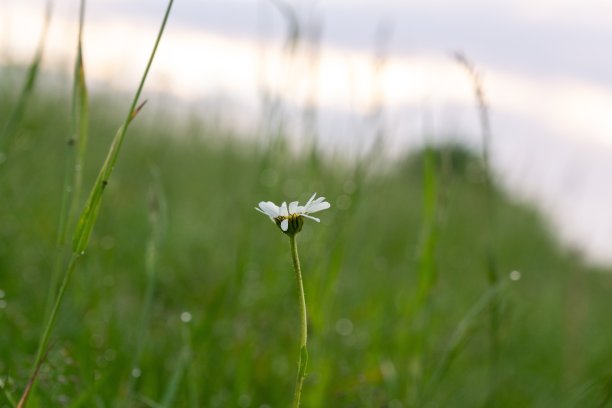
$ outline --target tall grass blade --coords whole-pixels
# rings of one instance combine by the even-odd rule
[[[74,217],[79,205],[82,187],[82,176],[85,160],[85,156],[87,148],[89,119],[89,99],[85,73],[85,69],[83,60],[82,43],[83,28],[84,24],[85,0],[81,0],[79,23],[79,28],[77,54],[74,70],[73,109],[73,125],[75,132],[75,140],[77,148],[74,165],[72,184],[72,201],[70,206],[69,217],[71,221]]]
[[[98,379],[94,379],[94,383],[84,390],[73,399],[68,408],[78,408],[84,406],[91,406],[91,399],[97,395],[101,386],[108,381],[111,376],[107,373]],[[86,405],[87,402],[90,405]]]
[[[437,279],[436,254],[439,231],[438,219],[438,174],[436,156],[436,152],[431,146],[427,146],[423,154],[423,199],[422,206],[423,220],[418,255],[418,285],[415,298],[410,300],[407,311],[407,316],[415,321],[409,322],[415,329],[413,339],[406,338],[406,332],[401,337],[402,344],[400,348],[403,352],[410,343],[414,344],[413,354],[416,362],[413,377],[410,381],[413,386],[413,394],[411,400],[418,400],[422,385],[422,366],[425,344],[429,328],[429,321],[427,314],[430,295]]]
[[[60,212],[56,242],[56,258],[47,297],[47,305],[45,309],[47,315],[52,305],[53,299],[60,275],[61,268],[64,260],[64,248],[68,229],[70,224],[73,220],[79,198],[82,181],[82,169],[84,165],[88,127],[88,93],[86,84],[82,52],[82,34],[84,22],[85,0],[81,0],[80,7],[79,32],[77,46],[77,54],[74,68],[72,106],[72,134],[67,141],[67,152],[65,161]]]
[[[8,388],[7,383],[9,381],[0,378],[0,389],[2,389],[3,394],[5,398],[5,401],[13,408],[15,408],[17,404],[14,397],[11,392]]]
[[[168,19],[171,8],[174,0],[170,0],[150,57],[124,123],[118,130],[113,140],[111,147],[90,194],[84,209],[79,219],[73,239],[73,253],[83,253],[88,245],[89,239],[98,215],[99,208],[104,190],[112,173],[128,128],[132,121],[146,102],[146,101],[137,106],[143,88]]]
[[[53,5],[53,0],[48,0],[46,6],[44,21],[36,53],[26,75],[26,79],[17,101],[0,135],[0,153],[5,148],[7,144],[12,138],[21,121],[36,83],[43,57],[49,27],[51,20]]]
[[[472,82],[475,98],[477,103],[482,143],[481,153],[484,179],[485,183],[486,217],[488,228],[485,232],[487,237],[485,245],[485,269],[489,286],[494,287],[499,281],[499,274],[497,268],[497,259],[493,245],[495,225],[494,190],[492,182],[490,163],[490,150],[492,135],[488,104],[486,100],[481,76],[474,64],[461,53],[457,52],[454,56],[455,60],[465,69]],[[498,300],[493,300],[490,305],[489,322],[489,342],[490,346],[489,357],[490,372],[489,383],[489,390],[491,395],[497,381],[497,366],[499,358],[499,331],[500,309]]]
[[[451,365],[455,357],[459,354],[470,339],[470,337],[478,323],[480,315],[494,302],[501,291],[505,286],[503,281],[494,286],[490,286],[481,296],[468,311],[464,317],[458,324],[452,334],[438,362],[434,371],[429,380],[426,390],[428,395],[439,383]]]
[[[182,350],[173,374],[168,384],[163,396],[162,401],[159,406],[165,408],[170,408],[174,406],[174,402],[182,379],[188,366],[189,358],[191,353],[186,345]]]
[[[166,202],[158,172],[154,172],[154,183],[150,192],[149,205],[149,217],[151,229],[151,234],[147,243],[145,258],[145,264],[147,279],[145,294],[145,298],[143,303],[136,335],[136,344],[130,369],[133,370],[138,368],[139,366],[150,317],[157,278],[158,264],[158,257],[159,247],[163,237],[165,229],[166,211]],[[127,389],[127,393],[128,399],[133,393],[136,382],[136,377],[130,373]]]
[[[438,235],[437,210],[438,202],[438,186],[436,162],[436,155],[433,147],[426,147],[424,154],[424,167],[423,180],[424,184],[423,207],[423,217],[424,223],[422,232],[421,243],[419,254],[419,284],[417,296],[417,305],[422,305],[427,299],[436,279],[436,269],[435,254]]]
[[[137,105],[141,93],[167,22],[172,5],[174,0],[169,0],[156,40],[144,72],[125,121],[116,134],[108,154],[90,194],[89,199],[78,221],[73,238],[73,253],[69,264],[66,270],[54,305],[41,339],[35,364],[36,368],[40,365],[48,343],[49,337],[54,326],[66,289],[79,257],[84,253],[92,230],[97,218],[103,192],[116,162],[120,148],[123,142],[128,126],[138,113],[144,104]],[[29,380],[34,384],[38,372],[35,368]],[[24,393],[22,398],[25,404],[29,393]]]

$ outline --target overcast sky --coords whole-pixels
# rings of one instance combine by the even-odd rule
[[[291,2],[302,17],[314,17],[322,21],[324,43],[340,47],[368,51],[372,50],[377,27],[382,21],[392,25],[392,35],[389,42],[390,49],[394,54],[438,53],[462,49],[482,64],[520,71],[530,75],[553,75],[576,76],[610,85],[612,65],[609,48],[612,37],[612,2],[598,0],[517,0],[513,1],[461,0],[423,1],[326,0]],[[176,24],[201,30],[217,32],[225,35],[251,38],[262,33],[258,28],[258,13],[268,14],[266,22],[272,22],[275,27],[265,30],[264,35],[282,35],[282,20],[270,0],[218,0],[214,1],[186,0],[176,2],[172,19]],[[119,14],[126,18],[143,19],[156,24],[165,2],[156,0],[108,0],[90,2],[89,18],[114,19]]]

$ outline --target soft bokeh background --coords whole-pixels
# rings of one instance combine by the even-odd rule
[[[290,2],[292,12],[283,14],[283,2],[244,0],[221,1],[178,1],[148,87],[177,98],[181,109],[198,107],[203,116],[220,116],[225,125],[242,130],[252,128],[266,109],[285,120],[292,136],[307,132],[303,112],[309,105],[316,110],[316,130],[323,141],[350,151],[360,150],[381,126],[388,137],[390,151],[421,143],[424,130],[442,139],[458,139],[473,146],[480,142],[470,82],[451,57],[453,51],[463,51],[481,71],[492,113],[494,139],[492,145],[493,166],[504,188],[536,205],[551,222],[559,239],[584,253],[589,260],[599,263],[612,262],[608,243],[612,241],[612,196],[606,186],[612,174],[612,98],[610,76],[612,58],[606,50],[612,37],[610,4],[601,0],[575,1],[433,1],[429,2],[363,1]],[[84,48],[91,85],[129,90],[139,75],[164,1],[91,1],[88,5]],[[0,49],[5,61],[27,63],[35,48],[44,10],[44,1],[2,1]],[[57,1],[44,67],[64,71],[72,59],[78,8],[77,2]],[[288,36],[294,35],[294,52],[288,51]]]
[[[297,339],[297,304],[286,238],[252,207],[261,200],[307,200],[312,191],[325,195],[333,205],[318,224],[307,222],[299,238],[310,317],[310,368],[304,390],[304,406],[389,407],[414,406],[605,406],[612,399],[612,325],[608,324],[612,286],[612,188],[612,60],[607,50],[612,39],[612,6],[603,1],[319,1],[177,1],[143,95],[149,102],[132,126],[108,186],[91,243],[72,280],[30,406],[209,406],[272,407],[289,405],[293,385]],[[71,73],[76,47],[78,1],[55,1],[40,77],[20,124],[0,155],[0,386],[0,407],[9,406],[27,382],[43,321],[53,259],[67,136],[71,134]],[[166,2],[156,0],[120,1],[88,1],[83,41],[91,117],[83,190],[88,191],[125,112],[149,54]],[[36,0],[0,0],[0,126],[7,122],[38,44],[46,2]],[[479,71],[491,120],[491,189],[481,159],[482,133],[472,79],[452,55],[461,51]]]

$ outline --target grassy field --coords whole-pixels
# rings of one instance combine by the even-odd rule
[[[106,191],[93,237],[70,282],[38,381],[30,397],[29,407],[71,406],[282,407],[290,404],[295,378],[299,320],[295,282],[287,238],[253,207],[260,201],[306,200],[315,191],[329,199],[333,208],[320,214],[321,224],[307,221],[298,236],[309,315],[309,368],[303,392],[304,407],[496,406],[517,407],[605,406],[612,393],[612,326],[609,321],[612,275],[587,268],[575,257],[561,250],[536,213],[498,190],[488,193],[477,158],[457,147],[443,147],[410,155],[384,168],[371,158],[350,166],[341,156],[325,156],[314,147],[294,155],[281,140],[260,135],[249,142],[194,119],[177,122],[165,117],[163,110],[150,105],[134,122]],[[16,134],[7,142],[0,170],[0,377],[5,393],[0,395],[0,406],[13,406],[28,381],[43,325],[54,260],[67,136],[71,130],[69,98],[59,92],[35,93]],[[84,192],[89,191],[128,103],[96,95],[92,96],[89,145],[84,176]],[[0,124],[5,122],[15,101],[15,90],[4,82],[0,104]],[[492,285],[485,264],[492,253],[500,283]]]

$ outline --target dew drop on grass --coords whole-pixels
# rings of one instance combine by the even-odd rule
[[[340,318],[336,323],[335,327],[338,334],[342,336],[347,336],[351,334],[353,330],[353,326],[352,321],[346,318]]]
[[[137,378],[139,378],[141,376],[141,372],[140,368],[136,367],[132,369],[131,373],[132,377]]]
[[[510,279],[513,281],[517,281],[521,279],[521,275],[520,271],[516,270],[515,270],[511,272],[510,273]]]
[[[191,313],[184,311],[186,312],[181,313],[180,318],[183,323],[187,323],[191,322],[192,318],[192,317]]]

